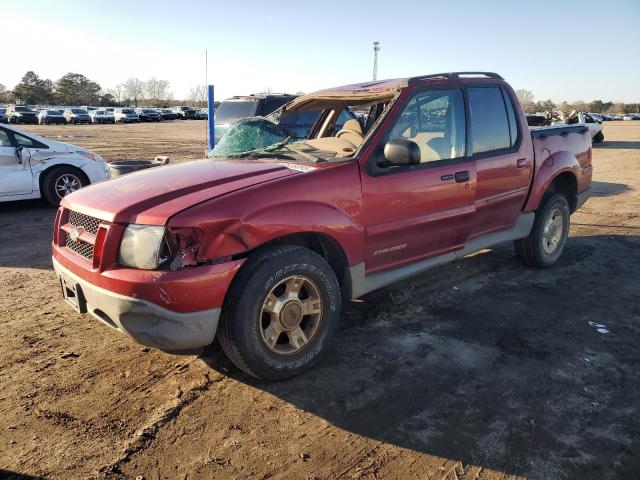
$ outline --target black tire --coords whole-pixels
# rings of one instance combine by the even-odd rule
[[[68,166],[61,166],[53,169],[46,174],[42,182],[41,192],[45,199],[51,204],[55,206],[59,205],[61,198],[65,195],[59,196],[56,186],[59,181],[61,181],[64,176],[72,176],[76,178],[80,184],[78,188],[82,188],[90,183],[86,175],[80,170],[74,167]]]
[[[238,368],[259,379],[271,381],[290,379],[309,369],[317,363],[329,347],[338,325],[341,311],[341,293],[335,273],[323,257],[310,250],[299,246],[285,245],[258,250],[249,258],[236,277],[226,297],[218,329],[218,339],[226,355]],[[295,277],[309,280],[319,294],[321,309],[314,332],[299,350],[284,354],[272,351],[263,339],[265,316],[263,305],[267,297],[277,286]],[[272,347],[278,347],[280,343],[290,342],[289,333],[282,331]],[[299,326],[309,320],[309,316],[302,316]],[[286,341],[280,342],[283,334]]]
[[[604,135],[602,131],[599,131],[593,138],[593,143],[600,143],[604,141]]]
[[[545,196],[541,206],[536,213],[532,229],[528,237],[514,242],[515,253],[526,266],[537,268],[546,268],[552,266],[560,257],[567,239],[570,225],[570,208],[566,196],[557,193]],[[557,218],[558,214],[562,221],[560,236],[555,246],[551,246],[545,235],[545,225],[550,221],[552,217]],[[554,232],[558,229],[557,225],[552,227]]]

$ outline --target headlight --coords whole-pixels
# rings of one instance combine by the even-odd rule
[[[166,258],[161,258],[161,254],[164,241],[165,226],[152,226],[131,224],[125,230],[120,246],[119,259],[119,263],[125,266],[148,270],[152,270],[157,268],[168,259]]]

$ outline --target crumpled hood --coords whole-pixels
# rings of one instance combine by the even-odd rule
[[[63,198],[61,206],[107,221],[156,225],[164,225],[171,216],[196,204],[233,191],[271,180],[300,173],[279,164],[245,160],[212,160],[208,159],[167,166],[154,167],[98,183],[79,190]]]

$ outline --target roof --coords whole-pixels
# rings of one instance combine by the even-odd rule
[[[344,103],[349,106],[363,105],[391,100],[400,89],[406,88],[410,85],[420,81],[437,80],[441,81],[474,78],[485,78],[503,80],[500,75],[490,72],[450,72],[395,79],[380,80],[347,85],[323,90],[301,96],[292,101],[285,107],[286,111],[296,110],[301,111],[312,110],[320,108],[321,104],[330,101],[337,103]]]

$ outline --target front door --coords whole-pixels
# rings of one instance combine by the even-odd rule
[[[32,175],[28,159],[28,153],[25,152],[24,158],[24,162],[20,165],[14,144],[7,130],[0,128],[0,196],[28,194],[32,193],[33,188]]]
[[[466,117],[464,96],[461,88],[417,90],[406,96],[406,100],[396,105],[385,121],[383,129],[387,132],[366,163],[362,176],[364,223],[366,227],[365,268],[367,275],[463,248],[474,220],[476,171],[474,160],[467,156],[466,135]],[[409,166],[381,166],[384,144],[391,139],[406,139],[415,142],[420,150],[421,164]]]

